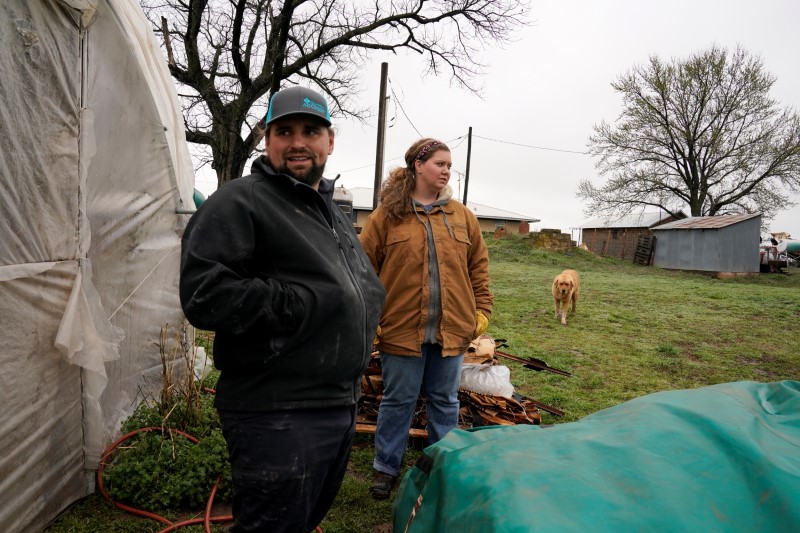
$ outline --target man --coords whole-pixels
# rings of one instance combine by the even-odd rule
[[[331,200],[335,182],[321,178],[325,164],[335,145],[327,103],[319,93],[296,86],[275,93],[269,104],[264,154],[252,164],[251,174],[227,183],[207,199],[190,220],[183,238],[180,295],[185,315],[195,327],[215,331],[214,362],[220,372],[215,401],[232,464],[234,532],[255,531],[307,533],[315,528],[326,514],[343,480],[354,433],[357,397],[386,293],[360,246],[352,224]]]

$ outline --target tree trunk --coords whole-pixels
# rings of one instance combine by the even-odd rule
[[[248,146],[245,146],[245,141],[236,133],[225,131],[221,131],[215,127],[213,134],[215,141],[211,148],[214,162],[214,168],[217,175],[218,187],[226,183],[243,175],[247,161],[251,153]]]

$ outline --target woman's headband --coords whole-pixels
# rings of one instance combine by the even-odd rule
[[[416,160],[420,160],[435,146],[444,144],[442,142],[435,140],[428,143],[422,147],[415,159]]]

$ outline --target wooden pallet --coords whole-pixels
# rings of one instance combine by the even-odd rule
[[[374,434],[376,430],[376,425],[374,424],[362,422],[357,422],[356,427],[356,433],[370,433]],[[409,429],[409,437],[427,438],[427,432],[426,430],[414,428],[413,427]]]
[[[655,241],[655,236],[649,235],[639,235],[635,253],[634,254],[634,263],[645,265],[650,265],[651,259],[653,253]]]

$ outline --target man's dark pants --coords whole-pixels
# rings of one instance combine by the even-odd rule
[[[219,411],[223,434],[227,442],[232,469],[234,526],[230,533],[257,532],[278,532],[309,533],[321,522],[335,498],[345,473],[355,431],[355,406],[251,413],[227,411]]]

